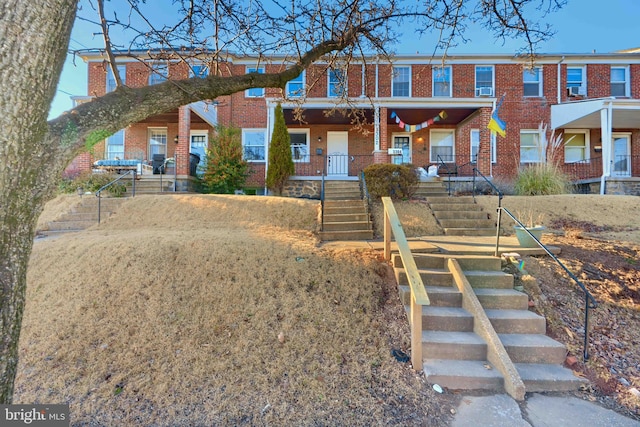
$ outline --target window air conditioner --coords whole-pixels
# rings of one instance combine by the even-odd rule
[[[477,89],[477,96],[492,96],[493,94],[493,88],[491,87],[480,87],[478,88]]]
[[[567,87],[567,92],[568,96],[576,96],[581,95],[581,86],[570,86],[572,87]]]

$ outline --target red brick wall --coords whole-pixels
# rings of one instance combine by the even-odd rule
[[[610,65],[606,64],[587,64],[587,77],[588,81],[587,85],[588,97],[591,98],[605,97],[610,96],[611,91],[610,88]]]

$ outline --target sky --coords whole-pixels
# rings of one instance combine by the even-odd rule
[[[638,20],[640,19],[640,0],[568,0],[567,6],[546,18],[556,32],[554,38],[539,47],[538,53],[604,53],[631,48],[640,47],[640,33]],[[87,66],[81,59],[68,55],[51,109],[49,118],[54,118],[72,107],[71,95],[87,96]],[[448,54],[478,53],[489,54],[502,54],[515,53],[523,47],[522,42],[511,40],[504,44],[494,39],[483,30],[473,28],[466,34],[470,41],[451,49]],[[103,47],[103,41],[100,34],[95,34],[98,28],[78,19],[73,29],[69,49],[73,50]],[[412,32],[406,32],[403,38],[404,42],[395,48],[397,54],[411,54],[415,53],[432,54],[435,37],[429,36],[418,39]]]

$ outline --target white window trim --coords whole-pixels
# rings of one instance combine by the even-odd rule
[[[267,161],[267,157],[268,133],[266,128],[242,128],[242,141],[243,155],[243,159],[251,163],[264,163]],[[264,136],[263,145],[265,158],[261,160],[259,158],[258,160],[246,159],[244,156],[244,152],[246,136],[247,133],[256,133],[258,132],[262,132]]]
[[[453,81],[453,71],[451,65],[445,66],[432,66],[432,97],[443,98],[452,97]],[[435,79],[435,72],[439,69],[449,69],[449,80],[448,84],[449,88],[449,92],[448,95],[435,95],[435,88],[436,84]]]
[[[394,65],[393,67],[392,65],[391,82],[391,97],[404,98],[410,98],[412,94],[412,66],[410,65]],[[394,95],[394,69],[396,68],[408,68],[409,72],[409,76],[408,74],[409,80],[409,86],[408,95]]]
[[[120,65],[116,65],[116,68],[121,80],[122,84],[126,86],[126,67],[125,63]],[[113,74],[110,66],[108,64],[107,67],[107,71],[105,79],[105,93],[109,93],[116,89],[109,90],[109,77]],[[123,72],[121,73],[120,71],[122,68]],[[115,79],[114,77],[114,81],[115,83]]]
[[[497,163],[496,157],[497,159],[496,150],[496,134],[492,132],[490,135],[491,164],[492,162],[494,164]],[[473,151],[473,138],[472,136],[474,132],[478,132],[478,143],[480,143],[480,129],[476,128],[470,130],[470,134],[469,132],[470,137],[469,142],[470,140],[470,161],[473,162],[474,160],[472,155]],[[476,161],[477,164],[477,158]]]
[[[566,80],[567,87],[569,87],[568,74],[568,70],[571,69],[581,69],[582,71],[582,76],[581,85],[580,87],[584,90],[586,95],[587,87],[587,81],[588,83],[587,74],[587,67],[583,65],[569,65],[571,66],[567,66],[567,82]]]
[[[490,96],[495,96],[496,91],[495,88],[495,66],[493,65],[476,65],[474,69],[474,88],[475,96],[479,98],[479,90],[477,78],[477,70],[479,67],[484,68],[491,68],[492,70],[492,79],[491,83],[492,95]]]
[[[624,97],[630,97],[630,82],[631,78],[630,73],[630,67],[627,65],[622,65],[620,66],[616,65],[612,65],[609,70],[618,69],[624,69],[625,71],[625,93]],[[610,77],[610,84],[615,83],[623,83],[619,81],[614,82]]]
[[[151,144],[151,135],[152,131],[163,131],[166,135],[166,143],[164,144],[165,150],[165,158],[168,154],[168,148],[169,140],[168,127],[160,127],[154,126],[156,127],[147,127],[147,147],[149,160],[153,160],[151,153],[151,145],[164,145],[162,144]]]
[[[113,134],[105,139],[104,156],[105,159],[109,159],[109,146],[114,145],[116,144],[110,144],[109,141],[113,136]],[[126,129],[122,129],[115,133],[122,132],[122,148],[123,158],[126,152]]]
[[[162,83],[169,79],[170,69],[169,71],[170,66],[169,62],[165,61],[158,61],[150,64],[151,70],[150,68],[150,73],[148,79],[148,85],[153,85]],[[156,66],[166,66],[166,75],[163,76],[165,79],[156,83],[151,83],[152,78],[158,78],[163,75],[156,72]]]
[[[392,133],[391,138],[392,149],[393,147],[394,149],[395,138],[398,137],[408,137],[409,139],[409,158],[407,162],[404,162],[404,157],[402,158],[403,162],[401,163],[411,163],[413,159],[413,141],[412,134],[408,132],[395,132],[397,133]]]
[[[563,155],[565,164],[570,163],[574,163],[576,162],[566,162],[566,146],[564,142],[564,134],[568,133],[573,134],[585,134],[585,158],[583,161],[586,163],[590,163],[590,133],[589,129],[563,129]]]
[[[432,157],[433,137],[432,137],[434,133],[450,133],[452,136],[452,158],[454,159],[450,162],[444,162],[447,163],[454,163],[455,161],[456,152],[455,149],[456,144],[455,135],[455,129],[430,129],[429,148],[429,155],[430,163],[438,163],[438,158],[433,159]]]
[[[339,70],[331,69],[327,69],[327,98],[340,98],[340,95],[331,95],[331,76],[332,72],[339,71],[344,73],[344,82],[342,89],[344,92],[342,96],[344,97],[348,97],[348,78],[347,71],[343,69],[337,69]],[[340,83],[340,81],[337,82]]]
[[[300,73],[301,79],[301,83],[302,85],[300,94],[292,95],[290,95],[290,85],[293,81],[289,81],[286,83],[285,92],[285,98],[294,99],[302,98],[305,97],[307,88],[306,87],[306,70],[303,70],[301,74]]]
[[[309,163],[310,161],[311,148],[310,133],[310,128],[293,128],[288,130],[289,134],[296,133],[300,134],[305,133],[306,135],[306,140],[307,152],[305,156],[301,159],[293,159],[293,163]]]
[[[249,89],[245,90],[245,97],[248,98],[264,98],[265,96],[265,88],[251,88],[253,89]],[[265,67],[247,66],[245,68],[245,74],[249,74],[249,69],[252,69],[258,72],[263,74],[266,72]],[[262,94],[258,95],[250,95],[250,91],[253,90],[257,90],[260,89]],[[304,85],[304,79],[303,81],[303,87]]]
[[[539,153],[542,157],[535,161],[523,161],[522,156],[522,140],[521,136],[524,134],[534,134],[538,136],[538,144],[542,143],[541,142],[541,136],[539,130],[535,129],[521,129],[520,132],[519,144],[518,147],[520,159],[520,164],[533,164],[544,163],[546,160],[546,153],[540,153],[541,148],[537,147]]]
[[[194,136],[203,136],[207,137],[205,139],[207,147],[208,149],[209,139],[209,132],[206,130],[190,130],[189,145],[189,151],[191,154],[191,137]]]
[[[539,70],[538,75],[538,94],[536,95],[524,95],[524,84],[527,83],[531,84],[534,82],[525,82],[524,79],[524,69],[523,72],[522,76],[523,92],[523,96],[526,98],[531,98],[542,97],[543,95],[543,86],[544,88],[543,81],[543,67],[541,66],[535,66],[537,67],[533,67],[533,69],[537,69]]]

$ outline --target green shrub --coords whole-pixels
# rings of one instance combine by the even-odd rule
[[[519,195],[543,195],[564,194],[568,192],[569,184],[569,179],[561,172],[557,166],[549,163],[542,163],[523,168],[519,172],[515,182],[515,192]]]
[[[210,142],[210,148],[207,152],[206,170],[202,179],[203,188],[205,192],[213,193],[232,194],[237,190],[243,187],[249,172],[249,165],[243,158],[243,152],[241,138],[241,130],[237,127],[218,125],[214,136]]]
[[[78,188],[82,188],[84,192],[89,192],[94,193],[107,184],[118,178],[118,175],[106,174],[99,173],[95,174],[90,171],[82,173],[73,178],[65,178],[60,181],[58,187],[59,192],[62,193],[72,194],[77,192]],[[113,184],[106,190],[111,197],[122,197],[127,190],[125,184],[124,180],[131,180],[127,177],[117,183]]]
[[[375,164],[369,166],[364,169],[365,177],[369,193],[372,197],[377,198],[388,196],[396,199],[409,198],[415,193],[418,183],[418,178],[412,166],[408,165],[384,164]]]
[[[281,195],[285,184],[291,175],[295,174],[295,166],[292,159],[290,137],[287,129],[281,104],[278,103],[275,110],[275,121],[269,149],[269,160],[266,181],[267,187],[278,195]]]

